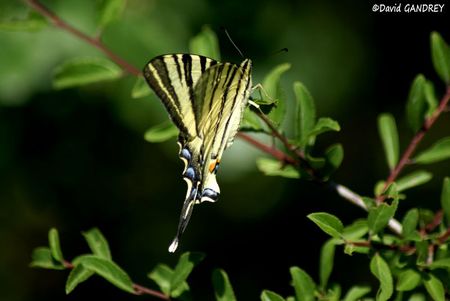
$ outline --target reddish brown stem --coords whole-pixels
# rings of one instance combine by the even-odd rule
[[[390,173],[386,181],[384,186],[384,190],[386,190],[388,186],[396,180],[398,176],[405,166],[407,164],[410,162],[411,157],[419,144],[422,140],[425,135],[438,118],[446,109],[450,99],[450,86],[448,86],[445,94],[442,98],[438,107],[433,113],[430,117],[426,118],[422,127],[415,135],[409,144],[398,163],[395,167]],[[383,197],[378,197],[377,200],[379,203],[383,201]]]
[[[447,228],[446,232],[443,233],[443,235],[441,235],[438,239],[439,244],[442,244],[446,242],[450,237],[450,227],[448,228]]]
[[[24,0],[28,5],[47,18],[57,27],[70,33],[98,49],[108,56],[108,57],[118,65],[122,67],[123,70],[132,75],[137,76],[141,75],[141,71],[117,55],[108,48],[97,38],[91,37],[82,32],[70,25],[60,18],[41,3],[36,0]]]
[[[265,144],[264,144],[250,136],[244,133],[240,132],[236,135],[248,143],[252,145],[258,149],[270,155],[278,160],[289,164],[296,165],[297,163],[295,159],[282,152],[274,147],[271,147]]]
[[[171,300],[170,297],[169,297],[165,295],[161,292],[153,290],[150,289],[145,287],[138,284],[133,284],[133,287],[137,295],[150,295],[158,298],[162,300]]]

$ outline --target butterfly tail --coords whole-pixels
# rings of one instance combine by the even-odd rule
[[[180,216],[178,228],[177,233],[171,244],[168,249],[170,253],[174,253],[176,250],[178,246],[181,236],[185,230],[191,217],[196,200],[197,193],[196,192],[197,188],[192,188],[191,192],[184,202]]]

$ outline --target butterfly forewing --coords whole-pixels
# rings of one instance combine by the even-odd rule
[[[193,137],[197,135],[192,104],[194,103],[194,87],[203,73],[210,67],[218,63],[217,61],[203,56],[184,54],[171,54],[156,57],[149,62],[144,69],[144,75],[149,85],[155,92],[162,101],[172,120],[182,134],[188,135],[188,137]]]

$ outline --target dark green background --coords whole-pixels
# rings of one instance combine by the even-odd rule
[[[102,56],[97,50],[62,31],[49,27],[37,32],[0,32],[0,300],[83,300],[91,296],[111,300],[152,299],[128,295],[98,278],[87,281],[68,296],[63,293],[67,272],[29,269],[30,255],[34,247],[47,244],[47,231],[51,226],[60,229],[64,254],[69,259],[88,250],[79,232],[98,226],[110,242],[114,260],[130,273],[134,281],[149,286],[153,285],[145,276],[158,261],[173,265],[178,257],[168,253],[167,248],[175,232],[186,187],[181,178],[182,163],[177,157],[175,140],[152,145],[143,139],[144,130],[167,118],[163,107],[155,97],[131,99],[130,91],[135,79],[130,77],[115,81],[89,85],[78,89],[51,90],[52,69],[68,58],[79,56]],[[403,148],[412,136],[404,119],[404,105],[412,79],[419,71],[435,82],[438,95],[442,95],[444,87],[433,70],[429,50],[429,33],[438,30],[448,42],[450,38],[448,6],[443,13],[372,13],[372,1],[285,1],[129,0],[122,20],[114,23],[104,31],[103,41],[114,51],[139,68],[154,56],[164,53],[188,52],[188,40],[207,23],[218,33],[223,59],[237,63],[242,60],[218,28],[225,26],[246,56],[254,61],[254,82],[260,81],[268,70],[283,62],[291,62],[292,68],[282,80],[289,98],[288,109],[292,113],[292,81],[297,80],[304,82],[315,98],[320,116],[329,116],[339,121],[343,131],[320,137],[318,150],[334,142],[342,142],[346,153],[343,165],[333,178],[362,194],[371,195],[375,181],[385,178],[388,172],[376,129],[376,117],[380,112],[391,111],[397,118]],[[205,261],[193,272],[190,283],[196,300],[213,300],[213,293],[210,276],[213,267],[222,267],[228,272],[239,300],[257,300],[262,289],[271,289],[286,296],[294,292],[289,284],[289,266],[299,265],[317,279],[319,248],[327,237],[304,216],[315,211],[326,211],[337,215],[347,223],[366,214],[314,183],[262,176],[255,168],[255,160],[262,154],[238,140],[226,154],[218,178],[222,193],[218,204],[197,206],[179,250],[197,250],[207,253]],[[96,10],[95,1],[85,0],[44,1],[63,18],[89,34],[95,34]],[[449,161],[428,167],[435,175],[431,183],[407,192],[408,200],[401,204],[400,213],[413,206],[437,209],[442,180],[450,168]],[[339,248],[336,267],[331,279],[342,284],[345,291],[350,285],[374,282],[364,255],[345,256]],[[448,115],[442,117],[423,142],[422,148],[449,133],[450,123]],[[0,18],[7,19],[25,14],[20,2],[3,0],[0,4]],[[270,54],[284,47],[290,48],[288,53],[275,55]],[[292,132],[292,125],[287,119],[285,126],[288,132]]]

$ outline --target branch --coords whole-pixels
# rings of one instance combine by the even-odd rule
[[[270,147],[254,139],[250,136],[244,133],[238,133],[239,137],[260,150],[285,163],[297,166],[301,165],[303,169],[310,174],[314,181],[323,184],[323,182],[317,175],[317,171],[312,168],[306,160],[303,152],[289,142],[287,138],[283,135],[275,128],[270,119],[258,110],[257,114],[271,130],[274,136],[282,142],[286,149],[293,153],[296,157],[292,157],[279,150],[274,147]],[[128,73],[135,76],[140,76],[141,72],[135,67],[114,53],[101,42],[98,37],[90,37],[67,23],[37,0],[24,0],[26,4],[31,7],[51,21],[55,26],[77,37],[103,52],[113,61],[120,66]],[[367,211],[368,209],[360,196],[352,191],[348,188],[342,185],[329,182],[329,187],[335,191],[340,196],[346,200]],[[401,234],[401,224],[397,221],[393,219],[389,222],[389,227],[397,234]],[[149,293],[145,290],[141,290],[143,287],[136,285],[137,293]]]
[[[141,71],[135,67],[113,52],[108,48],[100,41],[98,37],[91,37],[80,31],[67,23],[51,11],[44,5],[37,0],[25,0],[26,5],[27,4],[39,13],[44,16],[48,19],[57,27],[70,33],[91,45],[98,49],[105,54],[114,62],[118,65],[122,67],[123,70],[132,75],[137,76],[141,75]]]
[[[391,171],[385,183],[383,191],[385,191],[389,185],[395,181],[400,173],[402,171],[406,164],[408,164],[412,155],[423,138],[438,118],[446,109],[450,99],[450,86],[448,86],[445,94],[442,98],[438,107],[433,113],[430,117],[426,118],[421,128],[415,135],[412,139],[395,168]],[[377,202],[379,203],[383,201],[383,197],[377,197]]]

